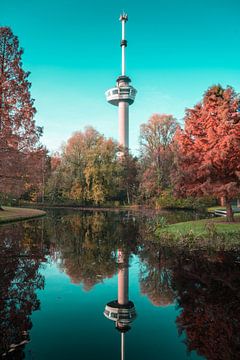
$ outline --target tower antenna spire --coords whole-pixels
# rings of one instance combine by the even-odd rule
[[[128,20],[128,16],[124,11],[120,16],[120,20],[122,24],[122,38],[121,42],[122,54],[122,76],[126,75],[126,67],[125,54],[125,50],[127,46],[127,40],[125,38],[125,25]]]

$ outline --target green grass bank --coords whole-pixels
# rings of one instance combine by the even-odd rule
[[[191,221],[178,223],[169,225],[161,224],[161,222],[156,225],[155,232],[158,240],[162,245],[169,246],[175,246],[184,248],[197,249],[231,250],[236,249],[240,249],[240,214],[235,214],[235,223],[228,223],[225,217],[221,217]]]
[[[179,234],[184,235],[188,233],[191,231],[196,235],[206,235],[208,231],[209,226],[214,226],[217,232],[222,233],[226,233],[238,231],[240,232],[240,217],[237,213],[237,215],[235,215],[235,222],[233,223],[229,223],[227,222],[225,217],[219,217],[207,219],[189,221],[187,222],[183,222],[170,225],[163,229],[160,228],[159,231],[164,230],[172,234]]]
[[[36,209],[21,208],[11,207],[2,206],[2,207],[4,211],[0,211],[0,225],[6,223],[24,220],[40,217],[44,216],[46,213],[45,211]]]

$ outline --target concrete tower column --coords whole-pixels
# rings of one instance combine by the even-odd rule
[[[128,268],[126,269],[119,270],[118,277],[118,303],[121,305],[128,304],[129,298],[128,293],[129,277],[128,272]]]
[[[120,102],[119,103],[119,144],[125,148],[129,148],[129,106],[128,102],[122,101]]]
[[[129,274],[128,261],[125,261],[124,256],[120,249],[119,251],[119,263],[120,267],[118,271],[118,303],[121,305],[127,305],[129,301],[129,295],[128,291],[129,287]]]

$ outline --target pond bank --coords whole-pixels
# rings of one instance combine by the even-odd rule
[[[238,213],[235,217],[235,222],[230,223],[226,221],[226,218],[222,217],[183,222],[170,225],[160,224],[162,223],[156,224],[155,233],[159,242],[163,245],[170,246],[174,246],[192,249],[204,249],[225,250],[232,250],[240,247],[240,216]]]
[[[1,207],[5,210],[4,211],[0,211],[0,225],[3,224],[12,222],[25,220],[43,216],[47,213],[45,211],[36,209],[23,208],[9,207],[3,206]]]
[[[234,231],[239,231],[240,233],[240,217],[239,215],[235,215],[235,222],[230,223],[226,221],[226,217],[221,217],[205,219],[189,221],[185,222],[181,222],[167,226],[166,228],[168,232],[173,234],[180,233],[183,235],[187,234],[190,230],[196,235],[203,235],[207,232],[206,228],[211,224],[215,227],[217,231],[222,233],[226,233]]]

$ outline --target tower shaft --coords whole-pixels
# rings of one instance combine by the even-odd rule
[[[119,249],[118,260],[121,267],[118,272],[118,303],[121,305],[127,305],[129,301],[129,295],[128,291],[129,287],[129,275],[128,260],[128,256],[126,260],[125,257],[125,253],[120,250]]]
[[[129,106],[128,102],[122,101],[120,101],[119,104],[119,144],[125,148],[129,148]]]

